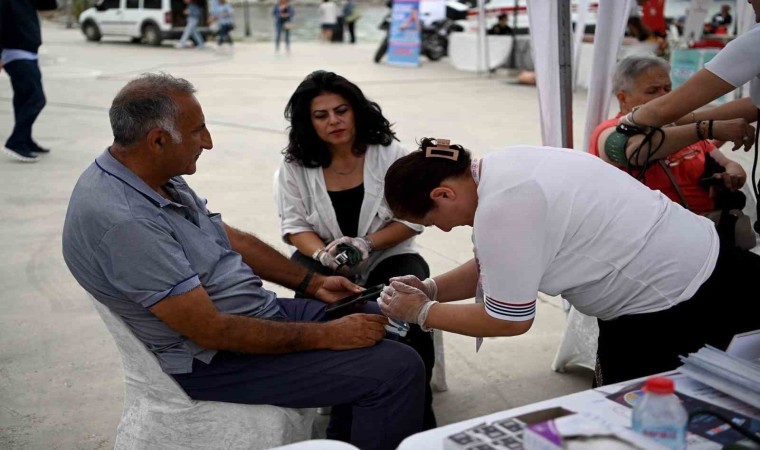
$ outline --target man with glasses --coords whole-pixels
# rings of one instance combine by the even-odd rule
[[[591,137],[588,151],[609,163],[628,171],[653,190],[658,190],[674,201],[688,207],[693,213],[704,214],[715,209],[714,202],[709,190],[701,180],[711,177],[731,191],[739,190],[745,183],[746,173],[739,164],[727,158],[707,137],[719,136],[716,129],[741,125],[732,121],[692,123],[685,122],[680,125],[690,125],[692,129],[686,130],[692,138],[686,147],[667,149],[678,138],[666,139],[662,147],[650,157],[650,163],[643,172],[627,168],[612,161],[604,150],[604,145],[610,134],[604,131],[616,128],[620,117],[629,113],[637,107],[671,91],[670,66],[664,59],[650,56],[631,56],[620,62],[613,80],[613,90],[619,103],[620,112],[617,116],[598,125]]]

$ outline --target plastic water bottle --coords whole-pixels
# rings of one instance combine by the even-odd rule
[[[674,392],[674,381],[664,377],[655,377],[647,380],[644,389],[644,395],[636,404],[633,410],[632,422],[633,430],[675,450],[683,450],[686,446],[686,434],[688,418],[687,412]]]

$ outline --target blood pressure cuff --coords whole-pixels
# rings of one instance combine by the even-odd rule
[[[631,169],[644,169],[644,167],[631,164],[630,160],[626,154],[627,143],[630,137],[640,134],[650,135],[653,131],[653,127],[641,127],[625,123],[621,121],[617,126],[615,130],[607,139],[604,146],[605,153],[609,160],[618,165]],[[646,140],[641,143],[644,144]]]
[[[609,160],[615,164],[625,167],[629,167],[629,161],[626,155],[626,151],[627,143],[630,137],[628,135],[621,133],[616,130],[606,139],[604,147],[605,154]]]

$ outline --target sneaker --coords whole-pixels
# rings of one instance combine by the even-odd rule
[[[32,142],[29,146],[29,150],[34,153],[41,154],[46,154],[50,153],[51,150],[46,148],[40,147],[36,142]]]
[[[19,161],[24,162],[30,163],[37,162],[38,158],[36,154],[26,148],[22,149],[13,149],[6,147],[3,150],[4,153],[13,158]]]

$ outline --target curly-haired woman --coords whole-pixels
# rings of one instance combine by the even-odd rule
[[[414,275],[422,279],[429,277],[429,267],[414,245],[414,237],[425,228],[396,219],[384,199],[384,177],[389,165],[407,153],[398,143],[389,121],[384,117],[378,104],[367,99],[358,86],[333,72],[315,71],[307,76],[292,95],[285,108],[285,116],[290,122],[289,143],[283,152],[285,156],[277,177],[276,197],[281,223],[281,233],[285,241],[296,248],[291,259],[317,272],[332,274],[340,265],[336,260],[338,244],[346,243],[360,251],[361,261],[349,270],[359,284],[366,286],[388,283],[390,278],[403,275]],[[404,340],[418,352],[426,366],[427,383],[426,390],[425,429],[434,428],[436,423],[432,408],[432,396],[429,384],[434,360],[432,336],[413,325]]]

